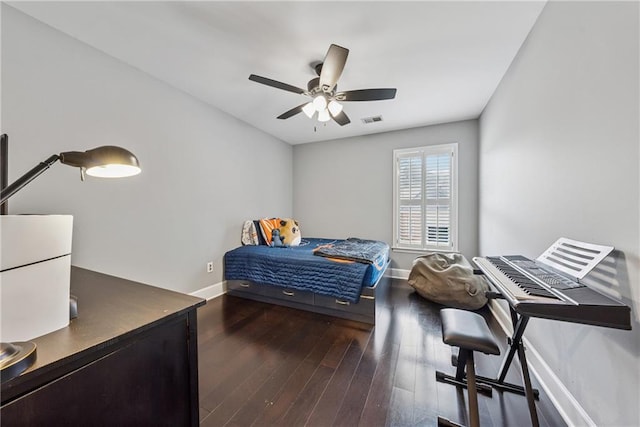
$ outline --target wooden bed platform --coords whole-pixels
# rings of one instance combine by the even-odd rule
[[[376,312],[376,304],[384,303],[388,295],[391,279],[383,273],[373,286],[363,288],[358,304],[352,303],[333,297],[277,286],[261,284],[246,280],[226,280],[227,294],[249,299],[333,316],[371,324],[375,324]],[[389,264],[385,268],[385,272]]]

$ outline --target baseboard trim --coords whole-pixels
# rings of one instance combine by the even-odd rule
[[[206,299],[207,301],[217,297],[225,293],[224,281],[214,284],[193,292],[190,295]]]
[[[596,424],[590,417],[584,409],[544,360],[540,354],[527,338],[523,336],[523,342],[527,351],[527,359],[530,370],[536,378],[565,422],[570,426],[585,426],[596,427]],[[514,332],[511,323],[510,316],[503,307],[494,301],[490,301],[489,306],[490,310],[505,333],[509,336]]]
[[[406,280],[409,276],[410,270],[391,268],[389,268],[385,274],[389,277],[396,279],[402,279]]]

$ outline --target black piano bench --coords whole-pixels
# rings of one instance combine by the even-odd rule
[[[479,427],[479,417],[476,379],[474,363],[474,351],[479,351],[486,354],[499,355],[500,350],[491,331],[483,317],[477,313],[451,308],[445,308],[440,311],[442,327],[443,342],[451,346],[459,348],[456,373],[455,377],[436,371],[436,380],[468,388],[468,406],[470,427]],[[461,426],[439,416],[438,421],[438,426]]]

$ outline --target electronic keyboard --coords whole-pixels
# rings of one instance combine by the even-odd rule
[[[629,307],[557,272],[553,268],[520,255],[508,256],[476,257],[472,260],[515,311],[520,315],[629,330],[631,329],[631,312]]]

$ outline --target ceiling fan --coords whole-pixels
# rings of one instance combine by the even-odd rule
[[[249,75],[249,80],[269,86],[299,94],[309,96],[312,100],[293,108],[277,117],[279,119],[287,119],[303,111],[311,119],[317,111],[319,122],[325,122],[332,119],[341,126],[350,123],[350,119],[344,112],[340,102],[386,100],[395,98],[396,92],[395,88],[366,89],[337,92],[337,81],[341,75],[345,65],[349,50],[331,43],[323,62],[314,66],[318,76],[310,80],[307,85],[307,90],[254,74]]]

